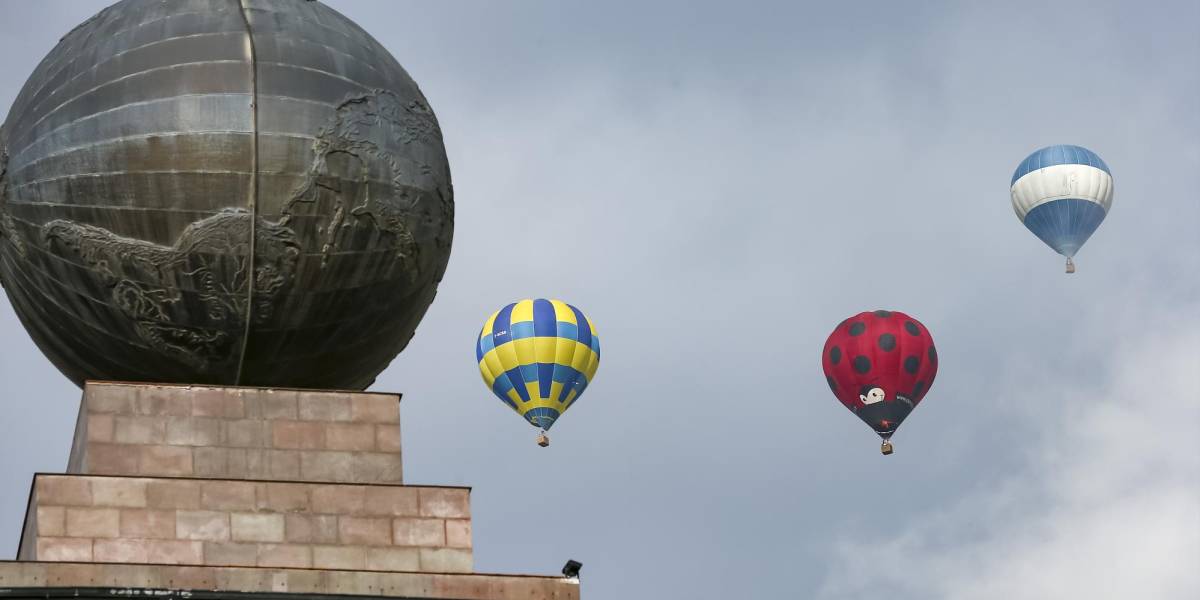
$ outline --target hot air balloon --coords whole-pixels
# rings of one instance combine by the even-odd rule
[[[937,355],[931,334],[919,321],[901,312],[878,310],[857,314],[841,322],[826,340],[822,356],[822,365],[829,386],[836,398],[882,437],[881,452],[886,455],[893,453],[890,437],[929,391],[937,372]]]
[[[1066,273],[1075,272],[1073,257],[1103,221],[1112,204],[1113,184],[1111,173],[1107,165],[1098,155],[1082,147],[1069,145],[1057,145],[1043,148],[1033,153],[1020,163],[1012,178],[1010,193],[1014,211],[1027,228],[1058,253],[1066,257]]]
[[[598,368],[600,348],[594,325],[575,307],[559,300],[527,299],[505,306],[487,319],[478,338],[476,351],[479,367],[484,381],[497,397],[540,430],[537,443],[545,448],[549,443],[547,432],[561,415],[577,401],[592,380]]]

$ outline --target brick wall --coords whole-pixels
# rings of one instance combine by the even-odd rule
[[[389,394],[105,383],[89,382],[86,387],[68,471],[72,473],[153,476],[180,476],[398,484],[402,482],[399,417],[399,395]]]
[[[472,571],[471,531],[468,488],[127,477],[37,474],[20,555],[22,559],[55,562],[140,563],[191,565],[462,573]]]

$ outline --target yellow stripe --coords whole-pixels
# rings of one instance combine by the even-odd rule
[[[482,330],[481,337],[490,336],[493,332],[493,328],[495,320],[499,313],[499,311],[496,311],[486,320]]]
[[[493,381],[500,376],[507,369],[504,369],[500,356],[496,349],[494,349],[485,354],[482,363],[486,365],[492,377]]]
[[[524,415],[530,410],[534,408],[553,408],[560,411],[558,412],[563,412],[563,407],[559,402],[548,399],[531,396],[531,401],[527,403],[517,403],[521,407],[518,412],[522,415]]]
[[[495,381],[495,377],[490,371],[486,359],[480,361],[479,366],[483,379],[489,388],[492,387]]]
[[[495,348],[495,352],[503,371],[508,371],[520,366],[520,362],[513,342],[509,342],[501,345]]]
[[[563,382],[552,382],[551,387],[550,399],[557,401],[560,401],[562,396]]]
[[[587,346],[578,342],[574,342],[575,348],[570,366],[580,372],[585,374],[588,365],[594,352]]]
[[[536,361],[540,363],[551,363],[555,362],[556,355],[557,337],[539,337],[533,339],[535,346],[535,351]]]
[[[515,340],[506,345],[515,346],[516,356],[520,365],[530,365],[536,363],[535,345],[535,338],[522,338],[524,339]]]
[[[520,414],[524,414],[520,408],[523,401],[518,393],[515,388],[508,390],[507,395],[509,399],[513,401],[517,408],[515,410]]]
[[[554,308],[556,316],[556,320],[562,322],[566,322],[578,325],[574,312],[570,308],[566,303],[559,300],[550,299],[550,301]]]
[[[533,300],[527,299],[517,302],[511,312],[510,323],[529,322],[533,322]]]
[[[586,320],[589,328],[593,337],[598,337],[597,329],[591,320],[592,319],[588,318],[584,320]]]

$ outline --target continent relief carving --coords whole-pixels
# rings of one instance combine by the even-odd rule
[[[3,125],[0,125],[0,238],[0,242],[6,242],[12,246],[18,257],[24,259],[27,255],[27,249],[19,231],[16,226],[8,209],[8,194],[7,171],[9,159],[6,135]]]
[[[448,174],[422,163],[415,173],[408,173],[388,145],[427,145],[434,157],[444,152],[437,120],[424,100],[402,101],[392,92],[379,90],[349,97],[340,103],[313,143],[313,158],[304,179],[285,204],[279,221],[270,221],[240,208],[227,208],[187,226],[170,246],[121,236],[101,227],[58,218],[42,225],[40,242],[51,254],[78,259],[107,288],[112,305],[131,320],[138,339],[162,355],[201,371],[212,371],[236,360],[237,342],[251,313],[257,325],[270,320],[276,301],[292,283],[302,251],[302,243],[292,226],[298,204],[316,205],[321,196],[332,198],[332,211],[320,215],[321,270],[345,241],[347,228],[365,225],[384,232],[396,259],[393,264],[413,283],[423,276],[419,243],[410,227],[415,222],[438,227],[433,236],[438,248],[449,247],[453,220],[453,199]],[[0,232],[23,257],[26,251],[14,232],[0,195]],[[249,285],[253,285],[253,312],[247,304]],[[377,185],[381,173],[390,185]],[[198,307],[183,291],[199,299]],[[251,257],[251,231],[256,239]]]
[[[449,248],[453,218],[453,197],[448,174],[437,172],[433,166],[421,162],[415,172],[408,172],[389,146],[393,144],[426,146],[436,154],[443,154],[441,131],[433,111],[422,98],[405,102],[388,90],[374,90],[368,93],[350,95],[339,104],[330,123],[321,129],[313,145],[313,158],[304,181],[294,192],[284,207],[280,224],[287,225],[295,214],[297,205],[303,203],[316,204],[323,191],[334,196],[334,206],[329,224],[323,227],[322,266],[327,265],[331,254],[340,248],[346,229],[355,225],[347,216],[367,220],[378,229],[389,234],[391,247],[411,283],[421,277],[420,246],[412,230],[413,223],[439,226],[433,237],[438,249]],[[342,188],[345,181],[356,183],[352,192]],[[433,193],[433,199],[420,197],[424,194]],[[388,186],[377,185],[380,180],[388,181]],[[422,156],[421,152],[410,152],[410,156]]]

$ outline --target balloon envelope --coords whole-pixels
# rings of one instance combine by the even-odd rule
[[[487,319],[477,341],[476,355],[483,379],[496,396],[521,415],[531,424],[548,431],[554,423],[582,394],[592,380],[598,368],[600,348],[594,325],[577,308],[559,300],[528,299],[507,305]]]
[[[1085,148],[1069,145],[1058,145],[1039,149],[1021,162],[1012,178],[1010,192],[1014,211],[1025,226],[1055,251],[1069,258],[1073,257],[1103,221],[1112,204],[1113,184],[1110,169],[1099,156]]]
[[[822,366],[831,390],[840,402],[876,431],[884,440],[888,439],[928,392],[936,376],[938,359],[931,333],[916,319],[897,311],[878,310],[859,314],[845,320],[835,328],[826,341],[822,357]]]

